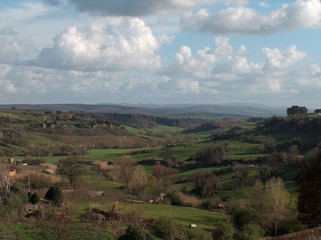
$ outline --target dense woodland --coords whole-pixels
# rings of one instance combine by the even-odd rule
[[[249,118],[245,117],[217,118],[177,118],[150,116],[134,114],[74,112],[10,109],[0,111],[0,236],[4,239],[201,239],[235,239],[246,240],[277,236],[319,226],[321,222],[321,118],[318,111],[309,114],[305,107],[293,106],[285,110],[287,117]]]

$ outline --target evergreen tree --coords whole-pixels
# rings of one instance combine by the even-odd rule
[[[33,193],[30,198],[30,203],[32,204],[36,204],[40,202],[40,198],[38,194],[37,193]]]
[[[45,199],[53,202],[56,206],[60,206],[62,204],[63,200],[63,194],[60,188],[56,186],[54,186],[49,188],[45,195]]]

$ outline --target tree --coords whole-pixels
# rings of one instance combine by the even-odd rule
[[[198,152],[195,157],[196,162],[200,164],[200,163],[205,164],[218,164],[225,160],[227,156],[227,146],[226,144],[222,144],[218,146],[213,145],[209,145],[205,147]]]
[[[321,114],[321,109],[317,109],[313,112],[316,114]]]
[[[156,179],[159,192],[163,192],[163,193],[167,192],[169,186],[173,183],[177,181],[178,181],[179,177],[178,171],[175,169],[158,164],[153,167],[153,171],[152,173],[153,175]]]
[[[168,148],[164,148],[160,153],[160,157],[162,157],[165,163],[168,167],[174,167],[179,165],[182,160],[180,155],[174,153]]]
[[[272,177],[273,171],[272,173],[272,168],[270,166],[266,165],[262,165],[259,169],[260,179],[263,183],[267,183],[265,182],[267,181]]]
[[[131,190],[131,186],[130,185],[134,175],[134,169],[137,163],[135,161],[131,156],[124,156],[118,163],[119,179],[125,184],[126,188],[127,191]]]
[[[259,225],[255,223],[250,223],[246,225],[243,228],[240,238],[240,240],[256,240],[264,237],[265,232],[263,228]]]
[[[209,196],[216,192],[219,187],[220,187],[219,182],[219,180],[217,176],[212,173],[214,172],[199,172],[201,173],[196,173],[191,176],[191,181],[195,183],[194,184],[193,192],[198,195],[203,197],[205,196]]]
[[[30,198],[30,203],[34,205],[40,202],[40,198],[38,194],[37,193],[33,193]]]
[[[308,110],[305,106],[300,106],[294,105],[289,108],[287,108],[287,115],[305,114],[309,111]]]
[[[234,231],[233,224],[226,222],[219,222],[216,226],[215,230],[212,231],[212,235],[213,239],[218,240],[231,240],[233,239]]]
[[[269,206],[270,212],[268,216],[270,220],[274,225],[274,230],[275,236],[277,236],[278,226],[279,222],[285,219],[287,212],[287,208],[289,201],[289,196],[285,188],[283,180],[279,178],[272,178],[266,183],[265,187],[266,195],[267,199],[266,200]]]
[[[318,226],[321,222],[321,160],[320,154],[317,159],[313,159],[308,161],[299,173],[297,180],[298,188],[298,194],[299,192],[298,200],[299,220],[304,224],[306,224],[311,227]]]
[[[239,185],[239,186],[243,186],[247,184],[248,183],[249,173],[249,168],[245,165],[239,164],[235,164],[233,167],[234,173],[234,177],[236,178]]]
[[[144,188],[148,180],[148,176],[146,172],[142,166],[135,166],[133,170],[133,176],[132,174],[131,184],[130,184],[133,191],[136,195],[139,195],[144,192]]]
[[[65,159],[60,161],[59,160],[57,171],[57,173],[67,178],[70,184],[74,189],[77,187],[77,183],[79,183],[79,179],[82,174],[83,174],[83,170],[79,164],[79,159],[76,157],[69,157]]]
[[[236,209],[233,213],[233,222],[235,227],[239,229],[239,230],[244,229],[245,226],[252,223],[262,222],[261,220],[260,213],[256,210],[250,207],[246,208]]]
[[[49,188],[45,195],[45,199],[49,201],[52,201],[56,206],[60,206],[62,204],[63,200],[63,194],[60,188],[56,186],[54,186]]]
[[[172,219],[168,218],[158,218],[153,225],[153,231],[156,237],[158,237],[161,239],[184,239],[182,235],[182,233],[179,228],[173,221]]]

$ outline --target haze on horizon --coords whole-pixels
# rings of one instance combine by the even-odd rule
[[[264,1],[242,0],[122,0],[103,1],[99,0],[2,0],[0,6],[0,104],[28,103],[32,104],[51,103],[144,103],[167,104],[171,103],[216,104],[233,102],[240,103],[257,103],[272,106],[306,105],[310,107],[319,107],[321,84],[321,49],[319,45],[321,34],[321,0]]]

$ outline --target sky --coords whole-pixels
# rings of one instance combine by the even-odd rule
[[[0,0],[0,104],[19,104],[79,103],[94,104],[98,103],[211,104],[234,103],[256,103],[271,106],[282,106],[303,105],[313,108],[321,108],[321,0],[271,0],[267,1],[251,0],[89,0]]]

